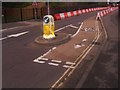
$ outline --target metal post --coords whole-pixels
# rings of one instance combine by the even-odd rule
[[[37,15],[36,6],[34,9],[35,17],[35,19],[37,19]]]
[[[48,16],[50,13],[49,4],[49,0],[48,1]]]

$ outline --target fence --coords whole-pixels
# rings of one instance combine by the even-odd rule
[[[6,23],[11,22],[21,21],[33,19],[35,18],[35,11],[34,13],[35,9],[36,9],[36,10],[37,14],[36,12],[37,18],[37,19],[41,19],[46,13],[47,15],[47,9],[46,8],[33,8],[29,9],[19,8],[3,8],[2,11],[2,23]]]

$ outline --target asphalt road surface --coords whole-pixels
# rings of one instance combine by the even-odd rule
[[[34,43],[34,40],[37,36],[42,35],[42,24],[39,25],[39,22],[38,24],[31,26],[19,28],[17,28],[10,30],[3,31],[2,36],[2,61],[3,69],[2,73],[3,77],[3,84],[2,82],[3,88],[50,88],[63,74],[67,69],[66,67],[61,67],[67,62],[62,62],[61,65],[57,66],[53,63],[55,62],[51,60],[44,62],[46,61],[41,61],[40,63],[36,63],[32,61],[34,60],[50,50],[52,48],[58,46],[48,46],[38,45]],[[73,34],[72,35],[76,33],[81,24],[84,20],[96,15],[96,12],[92,12],[90,13],[82,14],[82,15],[69,18],[57,21],[55,21],[55,28],[56,32],[60,32],[69,34]],[[109,21],[105,20],[107,23],[106,25],[110,23]],[[115,21],[115,23],[117,22],[113,19],[111,20]],[[112,33],[114,32],[110,32],[110,34]],[[64,28],[64,29],[61,28],[65,27]],[[110,26],[105,26],[108,27]]]

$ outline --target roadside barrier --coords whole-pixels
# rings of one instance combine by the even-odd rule
[[[107,9],[99,12],[97,14],[96,20],[97,18],[97,20],[102,17],[118,9],[118,7],[111,7]]]
[[[100,7],[96,8],[92,8],[79,10],[68,12],[67,12],[56,14],[53,15],[56,21],[57,20],[58,20],[70,17],[75,16],[86,13],[100,10],[108,9],[110,7]]]

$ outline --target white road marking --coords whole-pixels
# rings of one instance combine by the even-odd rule
[[[57,47],[53,47],[52,50],[55,50],[56,48]]]
[[[54,60],[50,60],[53,62],[61,63],[63,61]]]
[[[69,64],[74,65],[76,63],[70,62],[66,62],[66,64]]]
[[[49,59],[47,58],[42,58],[40,60],[48,61],[47,60]]]
[[[29,32],[30,31],[25,31],[27,32],[24,32],[16,34],[8,35],[8,37],[17,37],[25,34]]]
[[[66,65],[63,65],[64,68],[74,68],[74,67]]]
[[[0,41],[8,38],[9,37],[3,37],[5,38],[0,38]]]
[[[87,40],[87,39],[83,39],[82,42],[88,41]]]
[[[70,25],[70,27],[77,29],[79,28],[76,26]]]
[[[25,31],[27,32],[24,32],[16,34],[9,35],[6,37],[0,38],[0,40],[2,40],[13,37],[17,37],[25,34],[29,32],[30,31]]]
[[[82,47],[81,45],[74,45],[75,50],[76,49]]]
[[[36,60],[33,60],[33,62],[41,63],[42,64],[46,62],[44,61],[39,61],[38,59],[34,59]]]
[[[46,62],[44,61],[39,61],[36,63],[41,63],[42,64]]]
[[[58,66],[60,64],[52,63],[48,63],[49,65]]]
[[[83,23],[84,22],[82,22],[79,28],[76,33],[71,36],[71,38],[75,37],[79,32],[82,27]]]
[[[67,25],[63,27],[56,30],[54,31],[56,32],[60,31],[70,26],[71,25],[73,24],[68,24],[70,25]]]

